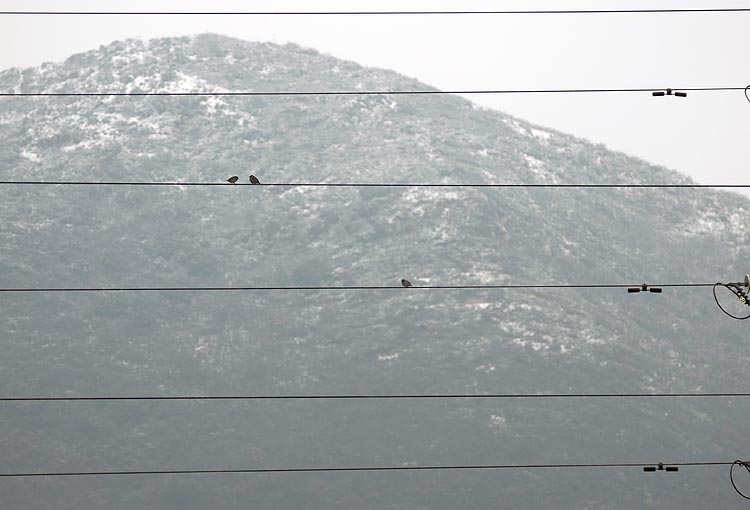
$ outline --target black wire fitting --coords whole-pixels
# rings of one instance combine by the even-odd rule
[[[660,287],[653,287],[648,285],[644,283],[639,287],[630,287],[627,289],[628,293],[636,293],[645,292],[658,293],[662,293],[663,289]]]
[[[643,469],[644,472],[655,472],[657,471],[676,472],[679,470],[679,466],[666,466],[662,463],[658,463],[657,465],[653,466],[644,466]]]
[[[664,91],[656,91],[652,92],[652,96],[656,96],[659,97],[667,95],[669,96],[673,95],[679,97],[687,97],[687,93],[686,92],[674,91],[670,88],[668,88]]]

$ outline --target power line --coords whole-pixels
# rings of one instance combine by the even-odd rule
[[[138,470],[86,471],[34,472],[0,473],[0,477],[105,476],[134,475],[200,474],[253,474],[276,473],[314,473],[337,472],[372,472],[395,471],[437,471],[460,470],[543,469],[573,469],[647,467],[658,463],[597,463],[579,464],[575,463],[557,464],[537,463],[539,464],[499,464],[477,465],[439,465],[417,466],[380,466],[358,467],[322,467],[300,468],[260,468],[238,469],[213,469],[153,470],[144,471]],[[673,466],[713,466],[732,465],[733,461],[712,461],[710,462],[691,462],[663,463]]]
[[[725,13],[748,12],[750,8],[698,8],[694,9],[680,8],[673,8],[669,9],[617,9],[555,10],[481,10],[427,11],[226,11],[222,12],[208,11],[190,11],[186,12],[164,11],[25,11],[0,11],[0,15],[254,15],[258,16],[269,15],[278,16],[282,15],[305,16],[322,15],[326,16],[339,15],[353,15],[357,16],[368,15],[496,15],[549,14],[635,14],[678,13]]]
[[[618,189],[641,188],[646,189],[667,188],[684,189],[699,188],[750,188],[750,184],[704,184],[682,183],[674,184],[658,183],[652,184],[632,183],[572,183],[568,184],[552,183],[499,183],[493,184],[447,183],[333,183],[311,182],[313,183],[263,183],[251,185],[258,187],[374,187],[385,188],[389,187],[438,188],[607,188]],[[157,182],[139,181],[129,182],[107,181],[0,181],[0,185],[69,186],[146,186],[169,187],[189,186],[193,187],[212,186],[238,186],[227,182]]]
[[[494,89],[472,90],[375,90],[365,91],[353,90],[331,91],[212,91],[190,92],[6,92],[0,93],[0,97],[172,97],[210,97],[229,96],[246,97],[305,96],[354,96],[391,95],[452,95],[461,94],[465,95],[516,94],[549,94],[572,93],[643,93],[663,89],[659,87],[647,88],[612,88],[590,89]],[[736,87],[671,87],[683,91],[724,92],[729,91],[745,91],[745,85]]]
[[[297,291],[314,290],[318,291],[335,290],[401,290],[405,292],[410,291],[401,286],[361,286],[276,286],[231,287],[227,286],[213,287],[100,287],[56,288],[52,287],[32,288],[0,288],[0,292],[117,292],[134,291],[138,292],[161,291],[193,292],[230,291]],[[464,289],[575,289],[612,289],[641,287],[646,284],[510,284],[500,285],[415,285],[409,289],[455,290]],[[648,287],[671,288],[713,287],[716,283],[669,283],[665,284],[649,284]]]
[[[741,398],[750,397],[750,393],[733,393],[723,392],[721,393],[584,393],[572,394],[568,393],[534,394],[501,393],[483,394],[392,394],[388,395],[352,394],[306,395],[234,395],[212,396],[94,396],[72,397],[0,397],[0,402],[58,402],[101,401],[250,401],[273,400],[415,400],[438,399],[587,399],[616,398],[731,398],[736,397]]]

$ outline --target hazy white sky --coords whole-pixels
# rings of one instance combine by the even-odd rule
[[[443,89],[588,88],[747,86],[750,82],[750,13],[690,13],[684,14],[386,16],[0,16],[0,68],[35,66],[126,37],[146,38],[214,32],[256,41],[293,42],[367,65],[392,69]],[[597,94],[470,96],[473,101],[540,124],[568,132],[684,172],[703,183],[750,183],[750,106],[742,92],[691,92],[686,99],[671,97],[655,98],[648,94]],[[0,10],[214,10],[430,10],[597,9],[750,7],[750,0],[600,0],[592,1],[570,0],[461,0],[350,0],[136,1],[0,0]]]

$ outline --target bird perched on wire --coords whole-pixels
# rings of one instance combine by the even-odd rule
[[[412,287],[412,283],[409,280],[403,279],[401,281],[402,286],[406,288]]]
[[[238,181],[239,177],[237,176],[233,176],[226,180],[231,184],[235,184]]]
[[[249,178],[249,182],[252,184],[256,185],[260,184],[260,183],[259,179],[255,176],[254,175],[250,175]]]

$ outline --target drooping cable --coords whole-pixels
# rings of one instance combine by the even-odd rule
[[[716,303],[720,310],[728,316],[734,319],[743,320],[750,318],[750,295],[748,295],[748,291],[743,288],[743,284],[738,282],[739,283],[717,283],[713,285],[713,296]],[[739,301],[747,307],[746,309],[747,313],[746,315],[741,315],[733,314],[722,305],[717,295],[716,289],[720,287],[726,288],[739,299]]]
[[[735,460],[730,467],[730,480],[734,489],[739,495],[745,499],[750,500],[750,496],[743,493],[739,488],[734,480],[733,471],[736,466],[742,466],[747,472],[750,476],[750,462],[743,461],[739,460]]]

